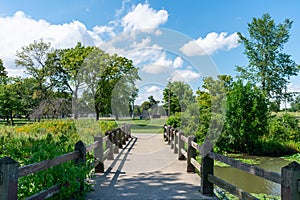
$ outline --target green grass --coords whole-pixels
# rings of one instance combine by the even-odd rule
[[[130,125],[132,134],[133,133],[163,133],[163,126],[166,120],[167,119],[160,118],[158,119],[140,120],[141,119],[127,120],[120,120],[116,122],[120,125],[124,123],[126,123]]]

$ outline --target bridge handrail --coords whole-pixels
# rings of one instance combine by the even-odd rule
[[[281,200],[294,199],[300,199],[300,164],[296,162],[293,162],[286,166],[281,168],[281,173],[274,172],[252,165],[248,164],[226,156],[212,152],[213,151],[203,153],[204,146],[207,145],[212,147],[212,143],[206,142],[201,146],[194,141],[195,137],[191,136],[186,137],[182,131],[170,126],[164,125],[164,138],[174,151],[174,153],[178,153],[178,160],[187,160],[187,172],[195,172],[195,170],[199,171],[199,175],[201,176],[201,193],[205,195],[214,195],[214,184],[236,196],[242,199],[257,199],[256,197],[229,183],[215,176],[213,172],[214,166],[214,160],[220,161],[233,167],[246,172],[260,177],[281,185]],[[201,160],[201,165],[196,159],[197,153]]]
[[[62,164],[69,161],[74,161],[75,165],[86,162],[86,153],[89,152],[94,151],[95,162],[93,164],[94,169],[95,167],[95,172],[104,172],[104,161],[108,159],[109,160],[114,160],[114,152],[118,152],[118,147],[122,147],[122,145],[128,141],[131,136],[130,127],[128,124],[125,124],[120,128],[105,132],[106,136],[105,137],[99,136],[94,136],[94,142],[87,147],[85,145],[81,140],[77,142],[74,147],[74,151],[56,157],[52,159],[39,162],[20,167],[18,162],[9,157],[5,157],[0,159],[0,199],[16,200],[18,191],[18,178],[34,173],[45,170],[52,167]],[[40,199],[45,199],[49,198],[53,196],[61,191],[61,186],[57,184],[45,190],[26,198],[27,200]],[[80,182],[84,184],[83,180]]]

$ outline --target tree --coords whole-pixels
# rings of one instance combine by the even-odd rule
[[[249,60],[248,66],[244,67],[236,67],[240,78],[248,80],[255,84],[259,84],[260,88],[264,91],[269,100],[276,100],[277,104],[286,97],[285,90],[286,86],[289,81],[291,76],[297,75],[299,68],[291,58],[291,56],[283,52],[284,44],[288,42],[289,38],[289,33],[293,22],[287,19],[282,23],[276,24],[269,14],[265,14],[260,18],[253,18],[252,22],[248,24],[249,38],[246,37],[239,32],[238,35],[240,39],[239,42],[243,44],[245,48],[245,54]]]
[[[163,91],[163,97],[164,103],[163,107],[167,110],[168,110],[169,114],[175,114],[176,112],[180,112],[186,110],[189,104],[193,103],[195,102],[195,98],[193,94],[193,91],[189,85],[181,81],[176,81],[172,82],[169,82],[166,87]],[[170,101],[170,106],[169,104]],[[170,107],[170,112],[169,110]]]
[[[4,67],[2,59],[0,59],[0,84],[3,83],[5,83],[5,81],[7,78],[8,77],[7,74],[6,68]]]
[[[7,122],[7,124],[14,125],[13,115],[19,110],[21,109],[21,99],[17,92],[18,82],[19,79],[17,78],[7,78],[6,83],[4,84],[0,84],[0,113],[6,118]]]
[[[226,102],[226,97],[231,89],[232,85],[232,77],[225,75],[219,75],[216,80],[211,77],[207,77],[203,79],[203,90],[198,89],[196,92],[197,95],[196,98],[198,104],[199,112],[199,127],[197,133],[197,138],[201,141],[203,141],[204,137],[208,136],[212,139],[216,139],[221,131],[219,130],[223,128],[224,121],[224,117],[225,113],[224,109]]]
[[[80,73],[79,73],[82,69],[84,63],[89,54],[93,51],[94,47],[86,47],[81,44],[82,43],[77,43],[77,44],[74,48],[66,49],[59,51],[57,51],[55,55],[53,55],[54,59],[57,56],[59,61],[58,65],[60,65],[59,70],[59,74],[57,75],[68,89],[71,93],[73,97],[73,102],[72,106],[74,117],[76,120],[78,117],[78,93],[80,88],[84,83],[84,79],[81,77],[79,77]]]
[[[242,81],[238,80],[239,81],[235,82],[227,95],[226,110],[226,122],[224,127],[224,131],[217,145],[222,149],[228,151],[236,151],[240,152],[253,153],[255,150],[257,142],[261,136],[262,136],[267,132],[268,122],[267,123],[268,115],[268,111],[266,99],[264,94],[261,89],[254,85],[248,82],[245,86]]]
[[[53,52],[53,50],[50,43],[45,43],[42,38],[38,41],[35,41],[27,46],[22,47],[22,51],[17,51],[16,56],[15,64],[18,66],[22,66],[26,67],[26,72],[38,81],[38,89],[37,93],[38,93],[40,99],[42,99],[47,96],[47,92],[51,90],[54,85],[56,81],[52,76],[53,75],[53,71],[47,62],[48,58],[48,55]]]
[[[138,74],[138,70],[133,64],[132,60],[127,59],[127,58],[119,56],[115,54],[110,56],[108,60],[105,63],[104,68],[101,68],[100,73],[97,89],[95,97],[96,119],[98,120],[100,115],[104,115],[112,113],[112,105],[116,106],[117,105],[123,105],[123,102],[126,102],[127,105],[124,107],[128,108],[130,102],[135,100],[131,98],[136,95],[132,95],[136,92],[135,82],[140,79]],[[113,108],[116,115],[118,115],[118,109]],[[122,98],[126,98],[126,101],[120,101]],[[121,98],[117,98],[118,96],[123,97]]]
[[[291,103],[291,111],[295,111],[293,112],[297,111],[300,111],[300,95],[298,95]]]

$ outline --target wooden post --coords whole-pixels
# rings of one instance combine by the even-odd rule
[[[110,160],[114,160],[114,146],[111,140],[107,140],[106,145],[107,149],[110,149],[107,159]]]
[[[213,195],[214,193],[214,185],[210,182],[208,180],[208,174],[214,175],[214,160],[209,157],[208,158],[208,154],[205,150],[210,149],[212,144],[209,142],[204,142],[202,145],[201,149],[201,153],[200,151],[202,157],[200,174],[201,180],[201,187],[200,192],[205,195]]]
[[[174,154],[177,154],[178,152],[178,130],[176,130],[174,134]]]
[[[166,138],[166,142],[167,140],[168,144],[170,144],[170,136],[169,138],[170,134],[170,131],[171,127],[169,124],[167,127]]]
[[[122,142],[122,145],[126,145],[126,139],[125,135],[126,137],[126,133],[124,129],[121,129],[123,130],[119,130],[121,131],[122,139],[121,138]]]
[[[78,158],[74,160],[74,164],[77,165],[85,165],[86,163],[86,148],[85,144],[81,141],[78,141],[75,145],[75,151],[79,151],[80,156]],[[81,177],[80,184],[80,191],[79,191],[80,193],[84,192],[84,181],[85,177]]]
[[[163,138],[165,142],[167,130],[167,125],[165,123],[163,126]]]
[[[170,129],[172,130],[170,134],[171,145],[171,149],[174,149],[174,137],[175,129],[174,128]]]
[[[286,166],[281,168],[281,199],[284,200],[293,200],[300,199],[300,164],[294,161],[295,162],[293,162]]]
[[[123,148],[122,143],[122,131],[123,130],[119,129],[117,131],[117,136],[118,140],[117,138],[118,146],[117,144],[118,148],[122,149]]]
[[[179,131],[178,136],[178,160],[185,160],[185,158],[183,154],[181,153],[181,149],[185,148],[184,147],[184,141],[181,140],[181,136],[185,134],[181,131]]]
[[[99,145],[94,150],[94,156],[96,160],[99,160],[99,164],[95,167],[95,172],[100,173],[104,173],[104,157],[103,152],[104,154],[103,143],[103,137],[101,136],[95,136],[94,139],[94,141],[99,141]]]
[[[1,159],[0,160],[0,199],[11,200],[15,200],[17,199],[18,189],[18,169],[19,165],[16,161],[9,157],[5,157]]]
[[[114,153],[118,154],[119,152],[118,148],[118,144],[117,139],[118,141],[117,132],[116,130],[113,130],[112,133],[113,144],[115,145],[113,145],[114,149]]]
[[[193,164],[191,162],[191,158],[194,158],[195,160],[196,156],[196,150],[191,146],[191,142],[194,141],[195,137],[193,136],[189,136],[188,139],[188,143],[187,158],[187,172],[195,172],[195,168]]]

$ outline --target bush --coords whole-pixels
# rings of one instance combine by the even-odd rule
[[[181,121],[181,113],[176,113],[176,114],[171,116],[167,119],[166,124],[172,126],[172,127],[176,128],[180,127]]]
[[[21,166],[27,165],[45,160],[52,159],[58,156],[69,152],[74,151],[74,144],[80,140],[73,120],[55,120],[44,122],[31,124],[20,127],[16,127],[8,129],[1,133],[0,138],[1,145],[0,146],[0,157],[9,156],[20,163]],[[70,161],[61,165],[36,173],[20,178],[19,183],[18,198],[23,199],[49,187],[56,184],[60,184],[62,188],[61,192],[52,199],[65,199],[78,198],[82,197],[82,194],[76,193],[79,189],[81,180],[87,176],[90,168],[87,166],[75,166],[73,161]]]
[[[297,119],[293,116],[288,114],[285,114],[281,117],[276,116],[274,117],[269,119],[269,130],[268,137],[274,140],[285,142],[290,141],[299,142],[300,140],[300,128],[298,124],[299,123]]]
[[[100,129],[102,134],[104,134],[106,131],[114,129],[118,127],[118,124],[114,121],[99,121]]]

